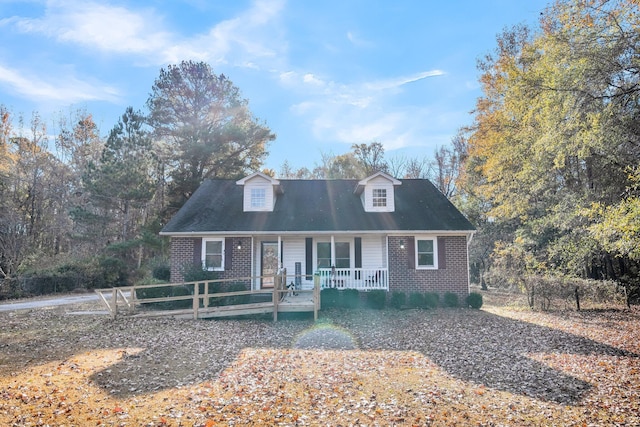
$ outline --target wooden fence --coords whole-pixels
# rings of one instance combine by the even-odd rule
[[[320,287],[317,282],[311,290],[291,290],[286,287],[286,271],[274,276],[263,276],[212,280],[165,284],[138,285],[123,287],[96,289],[95,291],[114,319],[119,315],[142,316],[167,316],[198,319],[217,317],[272,313],[274,321],[277,321],[279,312],[313,312],[315,321],[320,307]],[[210,292],[210,290],[229,283],[255,283],[256,279],[273,278],[274,287],[269,289],[222,292]],[[163,304],[167,304],[167,309],[156,309]],[[185,306],[180,308],[170,307],[176,305]],[[177,291],[180,295],[172,295]]]

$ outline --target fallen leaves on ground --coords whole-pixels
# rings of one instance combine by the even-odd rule
[[[200,321],[124,318],[113,320],[97,315],[66,315],[64,309],[36,310],[2,314],[0,337],[0,425],[31,426],[45,425],[140,426],[303,425],[435,426],[458,425],[496,426],[503,425],[640,425],[640,314],[637,310],[538,313],[487,305],[484,310],[384,311],[357,310],[323,312],[317,325],[309,320],[234,320]]]

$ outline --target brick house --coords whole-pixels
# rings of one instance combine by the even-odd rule
[[[206,180],[162,230],[160,234],[171,237],[171,281],[182,282],[184,269],[196,265],[208,270],[218,271],[221,278],[255,277],[247,286],[254,290],[273,286],[272,275],[280,268],[286,268],[288,280],[303,288],[311,287],[316,279],[324,287],[352,288],[361,290],[382,289],[389,291],[455,293],[462,298],[469,294],[468,245],[475,228],[430,181],[422,179],[397,179],[380,172],[361,180],[277,180],[261,173],[255,173],[240,180]]]

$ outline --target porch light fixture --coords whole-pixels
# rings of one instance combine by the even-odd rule
[[[401,249],[405,249],[405,242],[404,240],[400,240],[400,247]]]
[[[241,241],[238,241],[237,244],[237,249],[240,250],[242,249],[242,246]]]

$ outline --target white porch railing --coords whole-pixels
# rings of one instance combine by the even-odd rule
[[[388,273],[388,269],[384,268],[371,269],[355,268],[336,268],[332,274],[332,269],[328,268],[319,270],[320,288],[330,288],[366,290],[372,290],[376,289],[385,290],[389,290]]]

